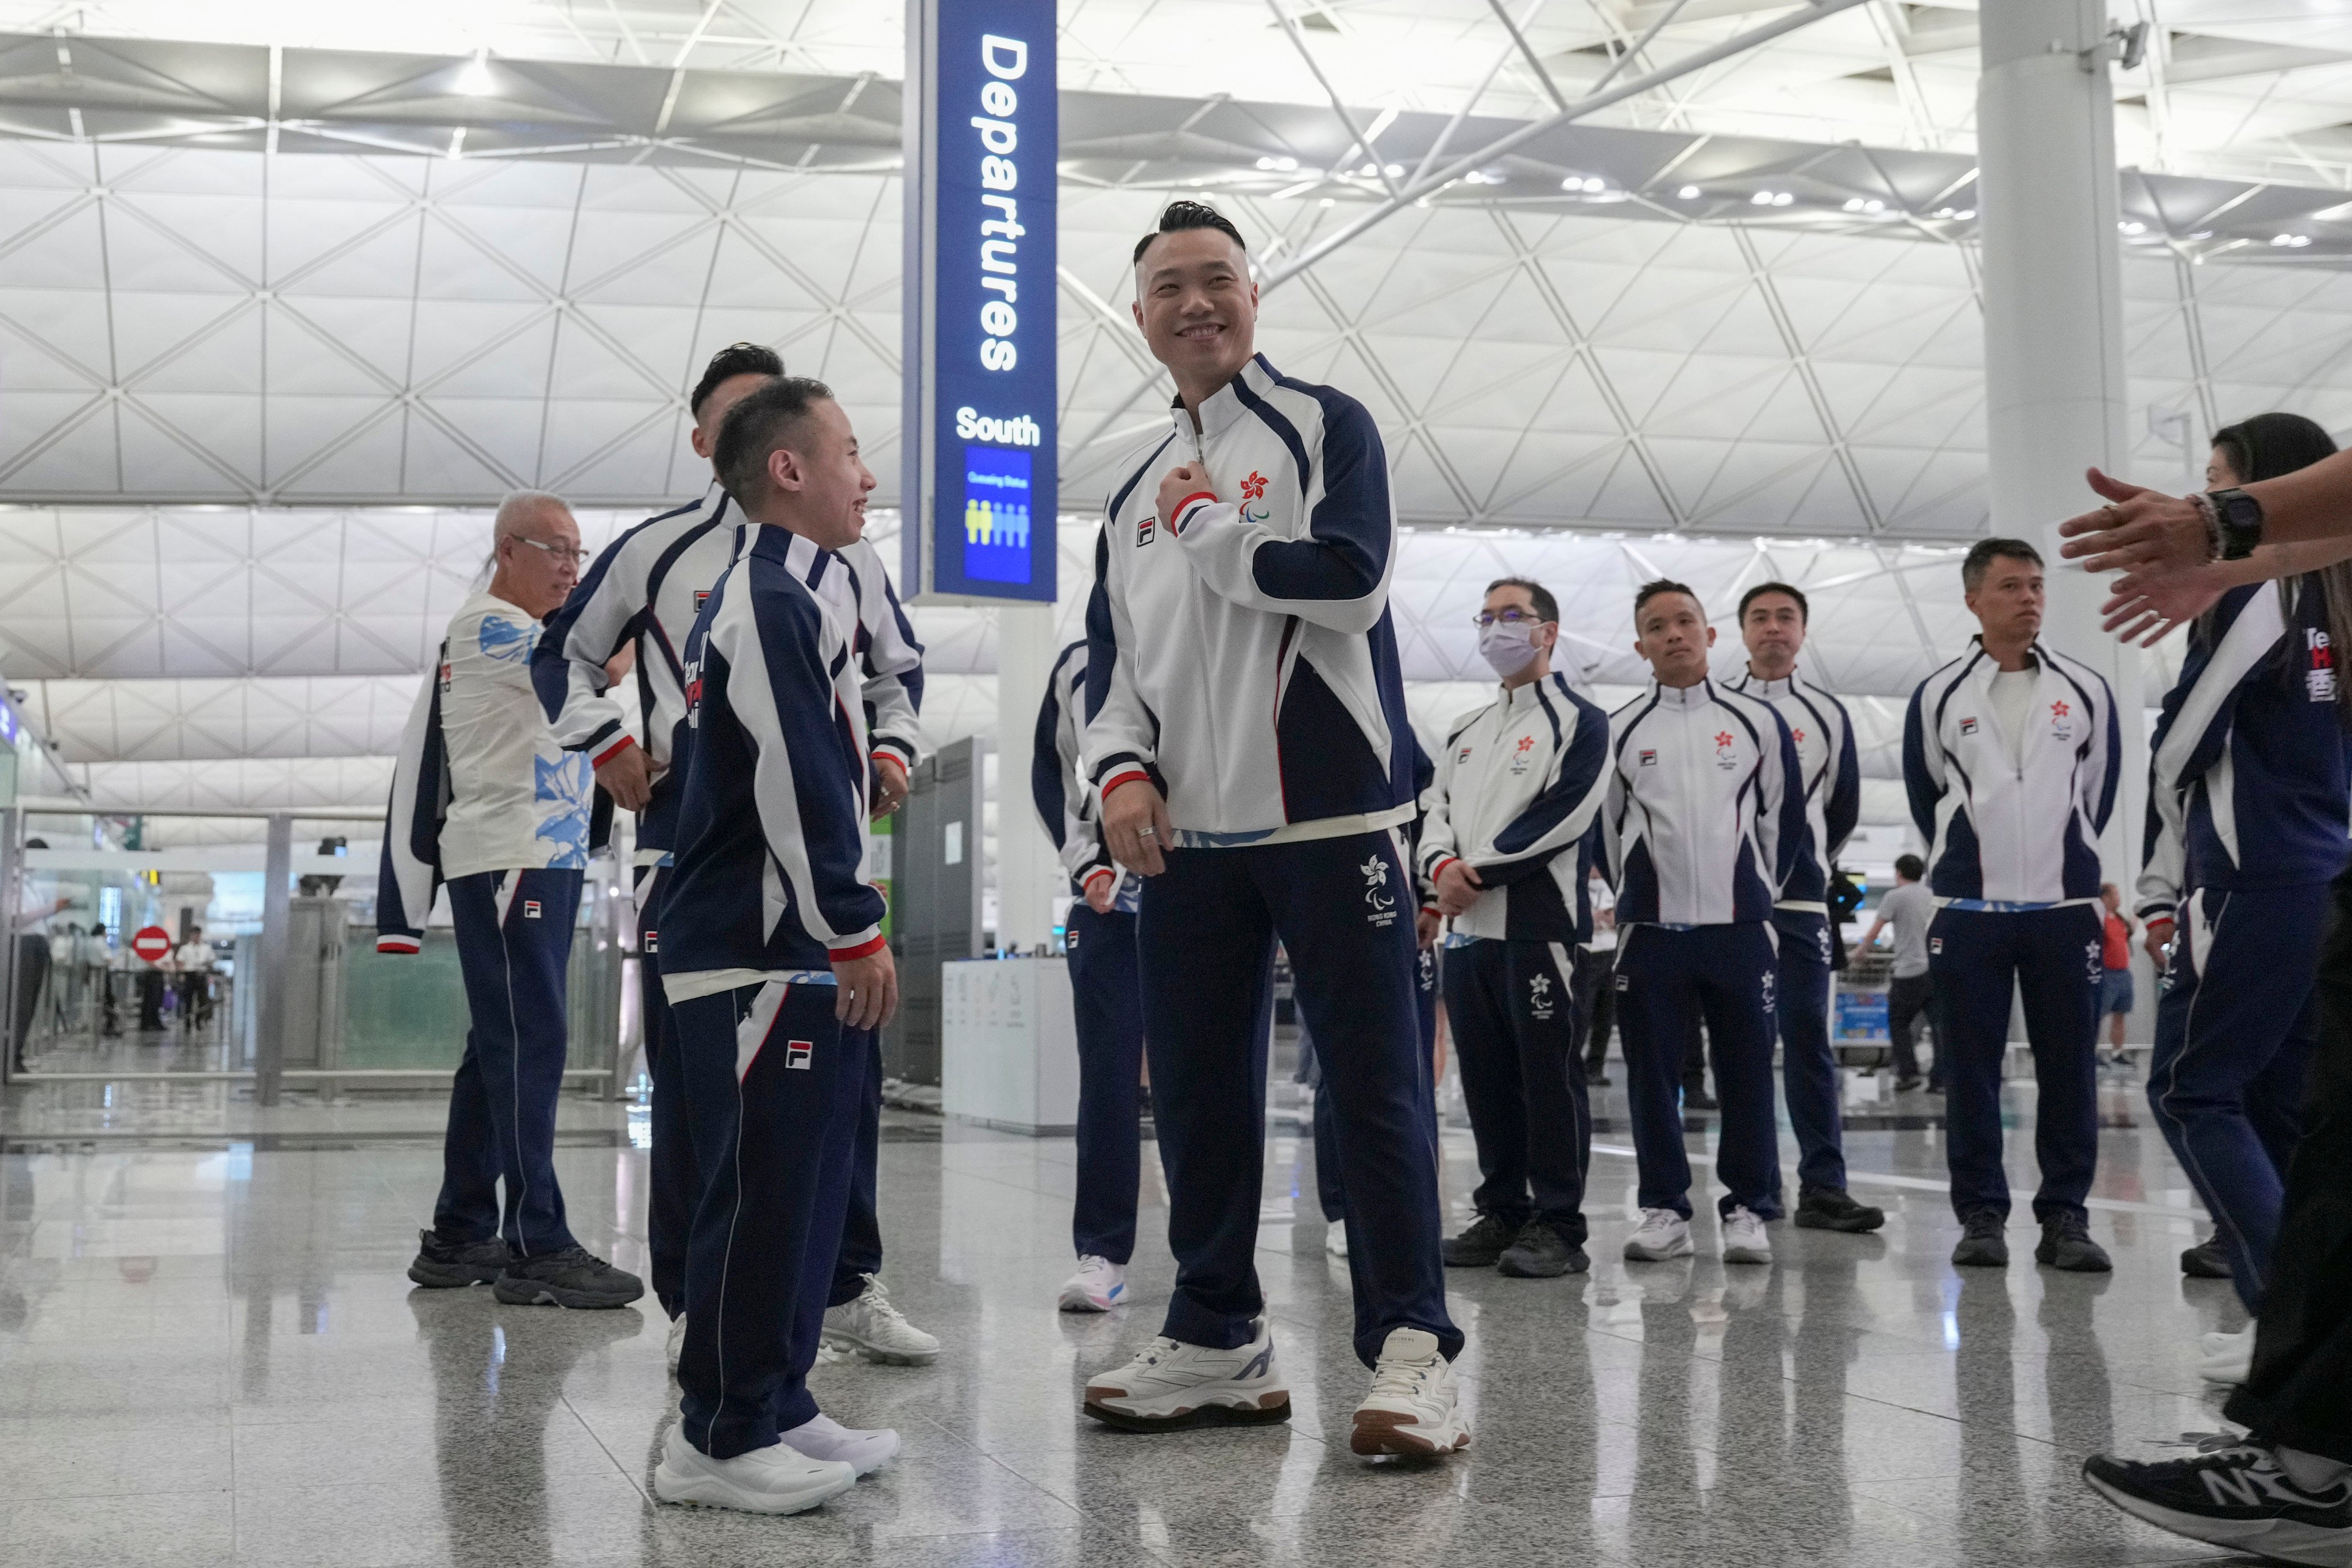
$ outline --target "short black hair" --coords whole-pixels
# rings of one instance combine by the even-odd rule
[[[1973,592],[1979,588],[1991,563],[1998,557],[2030,561],[2037,566],[2044,566],[2043,559],[2032,544],[2020,539],[1994,537],[1979,541],[1969,549],[1962,564],[1962,575],[1965,591]]]
[[[772,348],[760,344],[740,342],[722,349],[713,356],[689,398],[689,412],[698,419],[702,406],[721,384],[739,375],[752,374],[774,376],[783,374],[783,361]]]
[[[1139,238],[1135,247],[1132,260],[1137,265],[1152,241],[1162,235],[1195,229],[1215,229],[1226,235],[1246,254],[1246,243],[1234,223],[1215,208],[1201,202],[1186,199],[1171,202],[1161,213],[1157,228]]]
[[[767,494],[767,459],[773,451],[783,446],[817,403],[834,398],[829,387],[814,378],[776,376],[741,399],[727,413],[715,443],[713,467],[729,494],[747,510]]]
[[[1536,612],[1542,621],[1557,623],[1559,618],[1556,599],[1545,587],[1533,580],[1517,576],[1504,576],[1489,584],[1485,591],[1487,595],[1500,588],[1517,587],[1526,591]]]
[[[2217,431],[2210,445],[2221,449],[2243,484],[2281,477],[2315,463],[2337,451],[2336,443],[2322,426],[2302,415],[2269,411]]]
[[[1926,869],[1924,859],[1917,855],[1906,853],[1898,857],[1893,864],[1898,878],[1916,882],[1923,879]]]
[[[1777,594],[1790,597],[1799,608],[1801,619],[1809,626],[1810,618],[1809,603],[1804,593],[1793,586],[1775,580],[1755,584],[1743,595],[1738,604],[1737,619],[1744,624],[1746,612],[1753,601],[1763,595]]]
[[[1700,604],[1703,616],[1705,606],[1694,589],[1685,584],[1675,580],[1661,578],[1643,584],[1637,591],[1633,608],[1637,622],[1640,613],[1649,600],[1665,594],[1682,594]]]

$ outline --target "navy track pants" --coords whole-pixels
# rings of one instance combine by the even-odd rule
[[[1445,996],[1482,1180],[1473,1197],[1478,1212],[1517,1227],[1540,1217],[1573,1246],[1582,1246],[1588,1230],[1581,1206],[1591,1144],[1591,1116],[1576,1035],[1579,1012],[1573,988],[1574,961],[1565,945],[1531,940],[1484,939],[1447,949],[1445,960]]]
[[[1645,923],[1621,931],[1616,971],[1618,1017],[1627,1066],[1628,1096],[1637,1155],[1638,1202],[1643,1208],[1667,1208],[1689,1217],[1691,1176],[1680,1098],[1685,1039],[1694,1006],[1704,1018],[1721,1110],[1716,1174],[1728,1190],[1717,1202],[1720,1215],[1742,1205],[1767,1221],[1780,1214],[1780,1184],[1772,1077],[1778,966],[1770,927],[1760,921],[1676,930]]]
[[[445,1175],[435,1210],[435,1230],[446,1239],[478,1241],[499,1235],[521,1257],[553,1252],[573,1245],[552,1163],[555,1116],[568,1047],[566,979],[583,873],[577,869],[532,868],[475,873],[446,883],[471,1025],[452,1086],[445,1141]]]
[[[1945,1071],[1948,1156],[1953,1208],[1962,1217],[1980,1207],[2009,1213],[2011,1197],[2004,1164],[2000,1094],[2013,982],[2021,994],[2038,1088],[2035,1145],[2042,1178],[2032,1211],[2042,1222],[2067,1213],[2084,1218],[2097,1157],[2095,1037],[2098,996],[2104,973],[2102,914],[2090,904],[2019,911],[1939,910],[1928,931],[1930,971],[1942,1023],[1937,1037],[1938,1058],[1948,1052],[1951,1065]]]
[[[2249,1311],[2258,1314],[2277,1234],[2286,1170],[2301,1125],[2304,1093],[2319,1024],[2315,993],[2320,944],[2331,900],[2327,883],[2287,887],[2192,891],[2183,904],[2179,931],[2159,1000],[2147,1099],[2168,1144],[2215,1222],[2230,1255],[2234,1286]]]
[[[803,1380],[815,1359],[852,1181],[859,1115],[872,1049],[835,1018],[835,986],[771,982],[675,1003],[686,1107],[705,1174],[689,1239],[686,1290],[688,1329],[678,1372],[684,1434],[703,1453],[722,1459],[766,1447],[819,1413]]]
[[[1445,1310],[1437,1166],[1430,1138],[1429,1059],[1421,1046],[1414,987],[1414,884],[1395,833],[1368,833],[1293,843],[1169,852],[1166,871],[1145,881],[1139,915],[1139,953],[1156,1126],[1171,1203],[1170,1240],[1180,1268],[1163,1332],[1180,1342],[1229,1349],[1246,1343],[1265,1301],[1254,1263],[1263,1183],[1267,1002],[1275,942],[1279,936],[1293,967],[1297,1002],[1329,1085],[1346,1203],[1369,1222],[1349,1229],[1357,1354],[1370,1366],[1391,1329],[1409,1325],[1435,1334],[1449,1358],[1463,1343]]]
[[[1842,1149],[1842,1111],[1840,1074],[1830,1036],[1829,1021],[1832,977],[1830,927],[1826,915],[1809,911],[1776,910],[1773,921],[1777,936],[1779,986],[1777,1007],[1781,1054],[1783,1100],[1800,1152],[1799,1175],[1801,1187],[1845,1189],[1847,1174]]]
[[[1135,914],[1115,910],[1099,914],[1080,900],[1068,911],[1066,938],[1079,1063],[1076,1187],[1072,1221],[1073,1250],[1123,1265],[1131,1259],[1135,1240],[1140,1174],[1139,1093],[1144,1039]]]

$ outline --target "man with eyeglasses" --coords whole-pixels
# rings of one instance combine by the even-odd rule
[[[1549,667],[1559,631],[1557,601],[1540,584],[1507,576],[1490,584],[1477,619],[1480,654],[1502,682],[1496,700],[1454,721],[1439,753],[1419,851],[1421,872],[1434,886],[1439,912],[1450,921],[1443,980],[1482,1178],[1475,1196],[1478,1219],[1444,1247],[1449,1267],[1495,1267],[1510,1278],[1552,1278],[1590,1268],[1581,1202],[1591,1131],[1584,1074],[1577,1068],[1576,949],[1592,934],[1584,843],[1606,793],[1609,719]]]
[[[571,1233],[551,1159],[556,1110],[567,1051],[566,981],[574,922],[597,816],[588,760],[560,746],[537,702],[529,669],[540,621],[561,605],[578,577],[580,531],[566,503],[551,494],[518,491],[501,502],[493,530],[493,575],[454,616],[403,735],[388,816],[378,897],[379,952],[416,954],[437,888],[446,881],[472,1026],[451,1089],[441,1193],[408,1277],[426,1289],[489,1283],[501,1302],[615,1309],[643,1295],[641,1280],[586,1250]]]
[[[685,773],[674,763],[688,709],[682,660],[688,635],[712,586],[743,547],[748,521],[715,475],[700,498],[633,527],[609,545],[551,620],[532,658],[532,675],[558,742],[592,760],[598,782],[621,806],[639,813],[633,869],[639,928],[641,1017],[652,1094],[647,1230],[651,1284],[671,1323],[667,1352],[674,1370],[683,1342],[687,1239],[701,1181],[685,1121],[675,1022],[659,978],[660,935]],[[904,800],[917,754],[922,652],[874,546],[861,538],[836,552],[849,569],[854,621],[845,627],[861,668],[876,816],[888,815]],[[883,1256],[877,1211],[880,1073],[878,1036],[856,1030],[869,1057],[855,1178],[825,1329],[833,1342],[875,1360],[922,1363],[937,1355],[939,1341],[906,1321],[878,1282]],[[688,398],[690,450],[705,465],[713,461],[723,420],[740,401],[783,373],[782,358],[767,346],[739,342],[715,353]],[[607,670],[616,655],[633,651],[634,701],[625,708]]]

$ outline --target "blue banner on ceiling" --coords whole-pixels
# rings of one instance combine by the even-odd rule
[[[1052,602],[1056,595],[1055,244],[1058,129],[1055,5],[1049,0],[909,0],[907,132],[902,580],[919,599]]]

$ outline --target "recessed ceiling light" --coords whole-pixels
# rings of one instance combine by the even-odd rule
[[[498,90],[498,82],[487,65],[487,51],[479,51],[460,71],[453,85],[453,90],[460,96],[493,96]]]
[[[1688,200],[1697,199],[1701,194],[1699,188],[1694,185],[1684,185],[1677,191],[1678,199]]]

